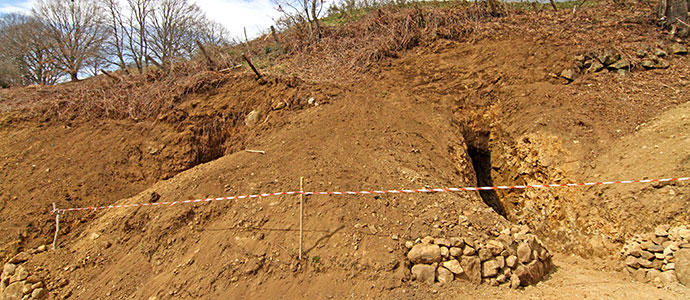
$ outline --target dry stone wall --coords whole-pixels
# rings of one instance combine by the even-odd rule
[[[635,236],[626,243],[621,251],[622,257],[627,271],[637,281],[654,283],[656,286],[661,287],[679,283],[690,286],[690,229],[686,226],[679,226],[671,228],[668,226],[657,226],[653,233],[640,234]]]
[[[31,255],[29,252],[22,252],[12,257],[8,262],[4,264],[0,278],[0,300],[16,300],[39,299],[48,299],[48,292],[44,283],[39,276],[30,273],[24,265],[25,262],[30,259]],[[32,253],[42,252],[46,250],[46,246],[41,246],[36,249],[32,250]]]
[[[407,241],[405,245],[408,250],[407,255],[411,268],[412,279],[416,281],[431,284],[437,282],[443,285],[456,280],[468,281],[476,284],[487,283],[493,286],[505,285],[514,288],[533,284],[541,280],[551,269],[551,254],[537,238],[527,227],[523,226],[503,230],[499,236],[493,239],[479,240],[469,237],[434,238],[429,236],[413,241]]]

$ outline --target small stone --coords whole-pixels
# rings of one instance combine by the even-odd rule
[[[449,249],[446,247],[440,247],[440,253],[443,258],[445,258],[449,257]]]
[[[439,245],[425,243],[415,245],[407,254],[408,259],[414,264],[428,264],[441,261],[441,251]]]
[[[471,256],[475,254],[476,253],[473,247],[468,246],[463,249],[463,256]]]
[[[655,48],[653,54],[654,52],[654,55],[659,57],[663,57],[667,56],[667,53],[663,50],[659,48]]]
[[[639,259],[633,256],[627,256],[625,260],[625,264],[630,267],[635,268],[640,268]]]
[[[9,263],[13,264],[17,264],[25,262],[30,258],[30,254],[26,252],[21,252],[19,253],[9,260]]]
[[[639,49],[636,54],[638,58],[644,58],[646,55],[646,51],[643,49]]]
[[[617,69],[616,72],[618,75],[623,76],[628,76],[630,72],[628,71],[630,70],[624,69]]]
[[[670,64],[664,60],[660,60],[655,64],[654,68],[659,69],[666,69],[670,67]]]
[[[461,265],[466,275],[470,282],[477,284],[481,284],[482,272],[482,267],[481,262],[477,256],[463,256],[461,260]]]
[[[652,239],[652,241],[657,245],[661,245],[662,247],[665,243],[669,242],[669,239],[667,237],[659,236],[654,236]]]
[[[439,267],[437,271],[437,276],[438,282],[442,285],[444,285],[453,281],[454,277],[453,273],[449,270],[443,267]]]
[[[37,283],[41,281],[39,277],[36,275],[31,275],[27,277],[26,281],[29,283],[33,284]]]
[[[658,253],[655,253],[655,258],[658,260],[664,260],[666,257],[666,255],[660,252],[656,252]]]
[[[653,60],[649,59],[645,59],[641,61],[640,65],[644,68],[648,70],[650,69],[654,69],[656,68],[656,64]]]
[[[307,102],[310,105],[318,105],[318,104],[314,98],[312,97],[310,97]]]
[[[515,289],[519,288],[519,287],[521,284],[519,277],[515,274],[512,274],[510,277],[510,288]]]
[[[464,240],[465,245],[466,245],[470,247],[474,247],[473,248],[475,247],[475,243],[474,239],[470,238],[471,237],[468,237],[464,238]]]
[[[655,257],[653,253],[646,251],[640,251],[640,258],[642,259],[649,260],[654,258]]]
[[[498,274],[499,268],[499,267],[498,263],[494,260],[489,260],[482,263],[482,277],[494,277]]]
[[[492,255],[490,250],[485,248],[480,248],[478,252],[479,259],[483,262],[484,261],[486,261],[492,258]]]
[[[463,253],[463,252],[462,248],[456,247],[452,247],[449,249],[451,257],[457,257],[462,255]]]
[[[434,240],[433,237],[429,236],[424,236],[426,237],[422,238],[421,242],[424,244],[432,244]]]
[[[446,247],[450,247],[451,245],[450,241],[448,239],[444,238],[438,238],[434,239],[433,243],[440,246]]]
[[[38,283],[34,283],[31,287],[33,291],[34,290],[38,288],[43,288],[44,286],[43,282],[36,282]]]
[[[668,263],[664,265],[664,269],[662,270],[666,271],[671,270],[675,270],[675,263]]]
[[[257,110],[252,110],[247,116],[245,121],[245,125],[248,127],[255,127],[260,122],[261,116],[261,112]]]
[[[651,261],[644,259],[640,259],[642,258],[638,259],[638,262],[641,267],[648,268],[652,268],[653,263]]]
[[[656,259],[652,261],[652,268],[659,270],[661,270],[663,266],[664,263],[663,260]]]
[[[24,283],[24,285],[22,291],[22,292],[24,295],[29,294],[31,293],[32,289],[31,287],[32,285],[28,283]]]
[[[517,256],[519,261],[523,263],[529,263],[532,259],[532,250],[528,244],[526,243],[521,243],[518,245],[517,252]]]
[[[587,58],[583,55],[581,54],[574,56],[574,60],[575,62],[579,62],[583,63],[586,59]]]
[[[414,246],[414,242],[412,241],[406,241],[405,243],[405,247],[408,249],[410,249]]]
[[[500,284],[505,283],[507,281],[507,277],[503,274],[499,274],[496,278],[496,281]]]
[[[412,279],[418,281],[429,284],[433,284],[435,279],[435,269],[433,266],[424,264],[417,264],[412,267],[411,271],[412,275]]]
[[[657,237],[667,237],[669,234],[667,230],[664,228],[659,226],[655,228],[654,233]]]
[[[621,59],[610,65],[609,68],[616,69],[626,69],[630,68],[631,65],[629,61],[625,59]]]
[[[517,263],[517,256],[513,255],[506,257],[506,265],[511,268],[515,268],[515,267]]]
[[[462,267],[459,262],[455,259],[451,259],[453,260],[448,260],[450,261],[443,262],[442,266],[444,267],[453,273],[458,275],[464,273],[464,271]]]
[[[34,299],[44,299],[46,298],[48,293],[47,292],[44,288],[38,288],[34,290],[33,291],[31,294],[31,298]]]
[[[662,252],[664,251],[664,247],[660,245],[656,245],[656,244],[649,247],[648,246],[647,251],[655,253],[658,252]]]
[[[571,68],[566,68],[568,69],[564,69],[561,73],[560,76],[571,82],[575,80],[579,77],[579,74],[575,70]]]
[[[17,267],[15,264],[10,263],[6,263],[3,268],[2,276],[9,276],[13,275]]]
[[[588,72],[592,73],[594,72],[598,72],[604,69],[605,67],[604,65],[597,60],[593,60],[590,67],[588,68]]]
[[[669,47],[669,51],[674,54],[679,55],[684,55],[688,53],[688,48],[682,45],[683,44],[679,44],[675,43],[677,44],[673,44]]]
[[[465,243],[464,244],[464,240],[461,238],[455,237],[451,237],[450,240],[451,246],[454,247],[463,248]]]
[[[506,264],[505,263],[505,257],[501,256],[497,256],[496,258],[495,256],[495,261],[496,261],[499,267],[499,269],[503,269],[504,268]]]

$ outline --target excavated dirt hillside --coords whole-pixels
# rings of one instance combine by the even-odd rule
[[[7,257],[52,241],[53,217],[49,212],[52,203],[65,207],[176,201],[199,198],[298,190],[301,176],[307,191],[330,191],[555,183],[689,176],[687,126],[690,121],[687,91],[690,64],[686,55],[667,54],[668,69],[643,70],[636,52],[652,53],[684,42],[671,40],[636,12],[621,8],[607,12],[588,10],[518,15],[518,20],[532,20],[536,24],[504,20],[508,30],[497,36],[465,41],[440,40],[388,58],[357,77],[307,83],[292,77],[276,77],[261,83],[248,74],[222,75],[218,87],[183,97],[155,119],[136,120],[31,121],[4,113],[0,133],[0,192],[3,254]],[[298,262],[299,196],[280,196],[207,203],[64,213],[57,250],[33,254],[25,266],[45,281],[51,297],[82,299],[107,298],[163,299],[314,298],[458,298],[561,299],[565,294],[581,298],[687,299],[689,290],[677,284],[660,289],[645,283],[633,283],[616,259],[625,239],[660,225],[687,225],[690,187],[684,182],[669,184],[646,184],[516,191],[340,196],[307,196],[304,213],[304,259]],[[477,239],[498,236],[504,229],[527,224],[555,255],[554,268],[543,282],[517,290],[457,281],[442,287],[411,281],[404,242],[427,236],[467,236]],[[615,70],[591,71],[578,67],[578,56],[591,57],[606,52],[617,53],[634,64],[628,73]],[[582,73],[573,83],[559,76],[562,70],[576,66]],[[262,111],[257,126],[245,126],[244,120],[252,110]],[[266,151],[262,155],[245,149]]]

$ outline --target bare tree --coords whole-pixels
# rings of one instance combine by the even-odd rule
[[[129,12],[126,23],[126,27],[124,31],[126,36],[126,42],[128,54],[140,73],[142,73],[147,64],[147,57],[149,53],[148,34],[148,29],[150,25],[154,5],[156,4],[154,0],[127,0]]]
[[[106,18],[107,22],[107,29],[109,32],[109,39],[106,41],[105,46],[107,50],[108,56],[114,56],[115,60],[114,63],[118,64],[122,70],[127,70],[127,66],[125,62],[125,42],[126,36],[125,32],[130,29],[125,26],[123,19],[122,8],[119,0],[102,0],[105,7],[108,13]],[[96,74],[99,72],[96,69]]]
[[[307,23],[309,30],[311,39],[320,39],[322,32],[319,18],[324,7],[324,0],[273,0],[278,6],[278,11],[283,14],[282,19],[278,21],[283,25],[290,26],[295,25],[302,28]]]
[[[55,47],[54,57],[64,70],[70,76],[72,81],[77,81],[79,73],[88,59],[98,54],[107,36],[107,31],[104,25],[103,11],[95,0],[66,1],[62,0],[37,0],[33,13],[48,29],[47,38],[51,40]]]
[[[203,19],[203,15],[198,6],[191,4],[186,0],[160,0],[157,4],[152,13],[150,29],[148,33],[150,49],[154,58],[158,59],[165,68],[169,67],[175,57],[187,57],[191,55],[196,47],[195,42],[194,29]]]
[[[689,17],[690,0],[660,0],[658,10],[658,16],[662,21],[665,26],[671,28],[674,33],[682,37],[687,37],[690,33],[690,15]]]
[[[2,58],[2,72],[0,76],[4,86],[15,85],[42,84],[54,84],[62,74],[59,70],[53,57],[51,49],[52,44],[45,41],[47,29],[41,22],[32,17],[19,14],[7,14],[0,17],[0,58]]]

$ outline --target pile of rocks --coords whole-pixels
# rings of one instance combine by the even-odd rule
[[[551,254],[535,236],[525,230],[521,231],[514,228],[505,230],[495,239],[479,241],[467,237],[433,238],[429,236],[414,241],[407,241],[405,246],[409,249],[407,254],[411,267],[412,279],[418,281],[432,284],[436,281],[443,285],[457,279],[479,284],[483,282],[494,286],[503,285],[513,288],[536,283],[551,270]]]
[[[636,56],[642,60],[637,61],[633,61],[623,58],[621,54],[609,49],[596,52],[591,52],[575,56],[573,67],[567,68],[562,71],[560,75],[570,82],[578,78],[581,73],[588,73],[599,72],[605,69],[623,75],[627,75],[632,68],[637,64],[646,70],[655,69],[665,69],[669,67],[669,63],[664,60],[668,55],[669,52],[675,55],[684,55],[688,53],[687,47],[681,44],[676,43],[666,47],[660,43],[653,48],[647,46],[637,51]],[[667,51],[663,49],[667,47]]]
[[[624,245],[621,251],[622,256],[624,260],[626,269],[635,280],[643,282],[651,282],[660,287],[679,282],[690,287],[690,229],[686,226],[681,226],[670,228],[667,226],[657,226],[653,233],[641,234],[634,237]]]
[[[47,299],[48,295],[44,282],[38,276],[30,274],[23,264],[30,258],[30,254],[26,252],[21,252],[8,261],[4,266],[2,271],[0,287],[0,300],[14,300],[37,299]],[[40,252],[45,251],[46,246],[41,246],[33,251]]]

